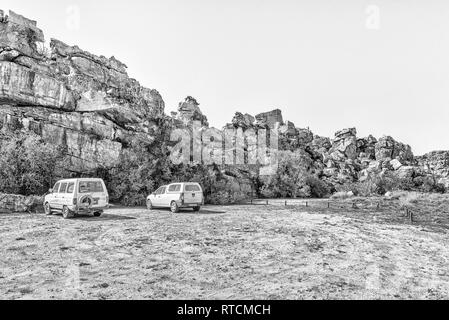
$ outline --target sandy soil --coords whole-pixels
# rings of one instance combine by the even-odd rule
[[[348,203],[334,204],[328,210],[325,202],[309,203],[307,209],[301,201],[293,205],[278,201],[270,205],[208,206],[198,214],[186,210],[174,215],[165,210],[148,211],[142,208],[111,208],[101,218],[83,217],[65,221],[60,215],[48,216],[37,214],[0,214],[0,298],[8,299],[253,299],[449,299],[449,233],[446,225],[427,224],[423,221],[411,223],[394,207],[383,206],[377,210],[375,201],[351,209]]]

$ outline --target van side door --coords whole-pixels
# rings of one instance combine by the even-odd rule
[[[157,206],[161,206],[161,207],[165,206],[164,201],[164,199],[166,191],[166,187],[163,187],[159,188],[158,192],[155,197],[155,198],[157,205]]]
[[[182,185],[183,184],[178,183],[177,184],[173,184],[168,186],[166,194],[163,198],[164,206],[170,207],[171,203],[173,200],[176,201],[180,200]]]

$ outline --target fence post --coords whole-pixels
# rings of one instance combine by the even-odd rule
[[[268,200],[266,200],[266,205],[268,205]]]
[[[287,206],[287,201],[285,201],[285,206]]]
[[[305,204],[306,206],[307,207],[308,207],[308,203],[307,200]]]
[[[328,208],[330,208],[330,202],[328,202]]]

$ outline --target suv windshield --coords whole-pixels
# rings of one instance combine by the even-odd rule
[[[196,191],[200,191],[200,187],[197,185],[189,184],[191,185],[185,185],[185,191],[187,192]]]
[[[101,182],[99,181],[80,181],[79,184],[79,188],[78,192],[81,193],[104,192],[103,186]]]

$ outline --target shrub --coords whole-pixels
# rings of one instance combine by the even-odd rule
[[[330,190],[327,184],[314,175],[312,173],[312,160],[308,154],[302,150],[297,150],[295,151],[280,151],[278,154],[278,168],[275,174],[264,178],[261,187],[261,195],[265,197],[285,198],[308,197],[318,197],[320,198],[326,196]]]
[[[384,195],[386,192],[391,191],[399,190],[410,191],[417,190],[416,184],[413,179],[409,178],[402,178],[398,176],[392,172],[385,172],[378,174],[370,175],[367,179],[361,182],[357,182],[343,185],[338,187],[336,191],[352,191],[354,195],[361,196]]]
[[[19,132],[11,135],[3,136],[0,140],[0,192],[12,194],[29,195],[40,195],[46,192],[56,180],[64,176],[65,169],[68,164],[65,154],[65,150],[61,147],[43,141],[41,137],[33,133],[27,132]]]
[[[305,176],[304,180],[304,184],[308,187],[310,188],[310,195],[313,197],[322,198],[330,194],[330,189],[328,185],[317,177],[309,174]]]
[[[409,192],[404,194],[399,197],[399,204],[401,208],[408,207],[412,207],[416,205],[421,198],[421,196],[419,193],[415,192]]]
[[[202,186],[206,203],[218,203],[222,204],[238,202],[248,197],[251,192],[250,181],[238,172],[226,174],[216,165],[203,165],[173,164],[168,157],[168,150],[164,142],[157,141],[152,145],[135,143],[128,148],[123,150],[119,164],[110,170],[101,170],[100,176],[104,179],[110,191],[110,201],[130,206],[145,204],[147,195],[153,193],[158,187],[171,183],[188,181],[197,182]]]
[[[339,191],[335,193],[330,197],[333,199],[347,199],[353,197],[354,195],[351,191],[347,192],[343,191]]]

